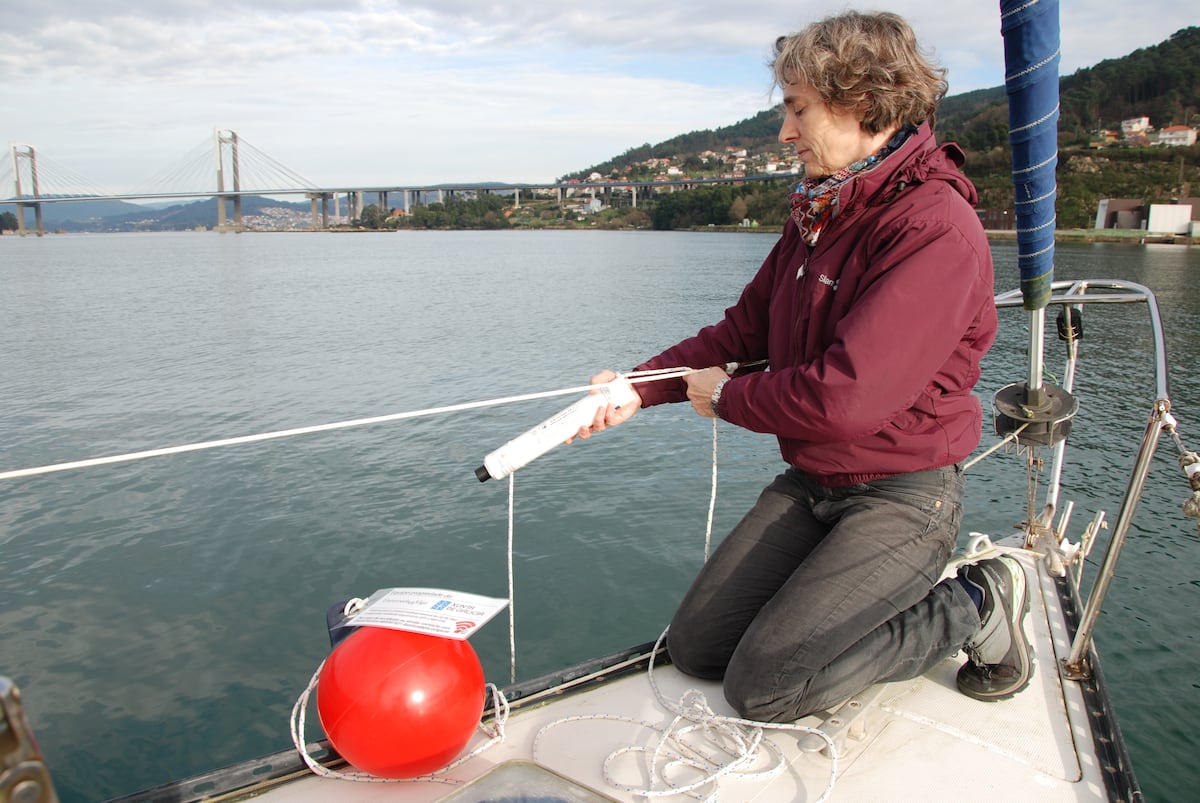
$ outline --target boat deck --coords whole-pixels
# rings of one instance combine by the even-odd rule
[[[953,678],[964,657],[949,658],[918,679],[875,686],[834,712],[806,718],[797,723],[823,729],[837,744],[838,766],[831,799],[874,800],[886,789],[889,800],[1108,800],[1101,763],[1096,757],[1081,685],[1060,679],[1059,659],[1067,655],[1070,639],[1055,581],[1032,555],[1020,556],[1030,581],[1031,603],[1025,626],[1035,650],[1035,671],[1030,686],[1011,700],[985,704],[957,692]],[[579,801],[647,799],[613,785],[604,777],[606,758],[615,753],[609,775],[623,785],[646,787],[645,755],[621,750],[651,744],[674,717],[657,703],[645,670],[582,691],[553,697],[513,710],[504,741],[446,774],[458,785],[423,782],[359,783],[308,775],[253,795],[271,801],[469,801],[524,799]],[[720,779],[718,799],[745,801],[813,801],[822,798],[830,781],[831,761],[821,738],[792,731],[768,730],[766,735],[788,766],[773,778],[725,777]],[[653,672],[664,699],[678,701],[690,688],[700,691],[715,714],[733,716],[716,683],[699,682],[661,664]],[[556,722],[540,739],[535,759],[534,744],[540,730]],[[621,722],[590,717],[621,717]]]

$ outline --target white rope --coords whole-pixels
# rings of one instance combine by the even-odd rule
[[[507,559],[508,591],[509,628],[510,665],[510,683],[516,683],[516,658],[514,597],[515,599],[514,568],[514,480],[516,472],[509,472],[508,495]]]
[[[538,762],[541,742],[547,731],[568,723],[586,721],[610,721],[638,725],[660,735],[647,747],[629,746],[619,748],[608,755],[603,764],[603,777],[609,785],[640,797],[655,798],[683,795],[707,801],[717,801],[719,781],[726,777],[744,780],[768,780],[785,772],[788,766],[780,750],[765,735],[766,729],[815,735],[825,742],[830,760],[829,779],[816,803],[828,800],[835,786],[838,768],[837,748],[831,736],[816,728],[792,723],[765,723],[716,714],[707,704],[703,694],[697,689],[686,689],[678,703],[668,702],[654,679],[654,660],[666,635],[665,630],[656,643],[649,662],[647,677],[656,699],[664,710],[674,715],[669,724],[663,725],[617,715],[605,714],[579,715],[560,719],[543,726],[534,738],[533,759]],[[613,767],[622,756],[644,754],[649,786],[636,786],[624,783],[614,777]],[[691,779],[682,782],[675,777],[687,772]],[[753,769],[765,762],[765,767]]]
[[[416,418],[593,391],[623,380],[638,383],[678,378],[694,372],[689,367],[630,373],[610,382],[505,397],[416,410],[350,420],[168,447],[0,472],[0,481],[88,467],[146,459],[208,449],[237,445]]]
[[[707,519],[704,550],[704,562],[708,561],[711,550],[711,539],[717,494],[718,466],[718,424],[720,419],[714,415],[712,429],[712,463],[710,489],[710,496]]]

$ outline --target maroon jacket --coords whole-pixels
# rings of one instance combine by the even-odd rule
[[[719,403],[720,418],[753,431],[775,434],[785,461],[827,486],[855,484],[887,476],[950,465],[966,458],[981,441],[981,404],[971,391],[980,376],[980,362],[997,334],[992,258],[985,232],[973,208],[978,193],[959,169],[964,153],[954,144],[938,146],[927,123],[875,168],[850,180],[841,188],[838,212],[810,249],[792,223],[724,319],[652,358],[638,368],[700,367],[768,359],[768,371],[736,376],[724,386]],[[681,379],[637,384],[645,406],[686,400],[686,386]]]

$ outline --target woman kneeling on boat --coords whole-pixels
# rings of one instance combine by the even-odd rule
[[[1023,570],[1008,557],[982,561],[939,583],[960,529],[964,483],[961,463],[981,441],[982,410],[972,390],[997,329],[990,248],[974,207],[978,193],[960,170],[964,154],[955,144],[937,144],[932,128],[937,104],[946,92],[945,71],[925,59],[908,23],[894,14],[845,13],[777,41],[773,75],[783,94],[780,142],[794,146],[805,175],[791,197],[791,221],[763,265],[722,320],[639,365],[638,370],[769,361],[769,370],[732,374],[714,366],[675,380],[639,383],[640,402],[602,411],[581,438],[627,420],[640,407],[688,400],[700,415],[776,436],[787,466],[703,566],[670,624],[667,640],[671,660],[683,673],[723,681],[726,699],[743,716],[761,721],[788,721],[834,706],[875,683],[913,678],[964,648],[969,658],[956,676],[959,690],[980,700],[1004,699],[1026,687],[1032,672],[1030,649],[1021,626],[1027,595]],[[610,381],[616,374],[604,370],[593,381]]]

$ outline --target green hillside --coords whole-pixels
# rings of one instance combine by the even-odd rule
[[[1200,126],[1200,27],[1187,27],[1160,43],[1060,78],[1059,224],[1064,228],[1090,228],[1099,199],[1107,197],[1136,198],[1153,201],[1200,194],[1200,145],[1183,148],[1109,146],[1100,150],[1090,146],[1100,128],[1119,128],[1121,120],[1146,115],[1156,129],[1174,124]],[[1010,154],[1007,141],[1008,113],[1005,89],[1001,86],[946,97],[938,110],[937,131],[942,140],[958,142],[969,153],[965,171],[981,192],[980,208],[1011,208]],[[783,153],[777,140],[778,116],[776,110],[765,110],[752,117],[723,128],[687,133],[654,145],[647,143],[564,178],[584,178],[594,172],[603,176],[636,180],[648,177],[640,163],[650,159],[669,159],[691,176],[719,173],[724,165],[703,162],[698,155],[706,151],[723,152],[729,148],[745,149],[749,155]],[[787,190],[781,186],[770,190],[782,206]],[[764,202],[759,192],[756,206],[771,206],[775,200]]]
[[[1119,128],[1121,120],[1144,116],[1149,117],[1153,126],[1161,128],[1173,124],[1200,125],[1200,27],[1189,27],[1179,31],[1160,44],[1137,50],[1123,58],[1106,60],[1090,68],[1084,68],[1060,79],[1060,141],[1063,146],[1087,146],[1099,128]],[[939,110],[938,130],[945,138],[955,140],[969,150],[984,151],[1007,144],[1007,103],[1003,86],[945,98]]]
[[[639,173],[638,163],[653,159],[671,159],[683,166],[696,166],[697,155],[707,150],[721,151],[727,147],[745,148],[749,153],[759,153],[765,150],[778,150],[779,115],[773,108],[739,122],[719,129],[695,131],[680,135],[654,145],[645,143],[597,165],[563,176],[563,179],[582,179],[595,172],[607,177],[617,175],[634,180],[650,177]]]

